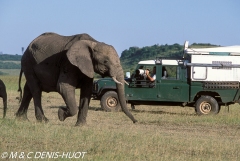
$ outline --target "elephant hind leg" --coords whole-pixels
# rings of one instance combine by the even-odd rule
[[[34,103],[35,109],[35,116],[37,120],[37,121],[42,122],[42,121],[47,122],[49,121],[45,116],[43,111],[41,103],[41,99],[42,91],[38,90],[40,91],[35,91],[37,92],[33,94]]]
[[[20,106],[17,113],[16,114],[17,117],[20,118],[27,119],[27,112],[29,105],[30,102],[32,98],[33,98],[35,110],[35,116],[37,120],[37,121],[41,122],[43,121],[48,122],[48,119],[46,118],[42,109],[41,100],[41,96],[42,90],[41,92],[40,88],[38,84],[38,81],[31,75],[26,75],[27,82],[26,83],[24,87],[24,89],[23,98]]]
[[[24,120],[28,120],[27,116],[27,112],[29,105],[30,102],[32,98],[32,95],[28,86],[27,83],[26,83],[24,87],[24,91],[23,96],[20,107],[19,108],[16,114],[17,119]]]
[[[42,107],[41,99],[42,95],[42,92],[39,87],[36,87],[32,93],[33,97],[34,104],[35,110],[35,116],[37,120],[37,121],[42,122],[42,121],[46,122],[50,121],[45,117]]]

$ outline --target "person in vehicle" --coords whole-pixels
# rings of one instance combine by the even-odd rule
[[[147,80],[148,78],[151,82],[155,81],[156,77],[156,66],[154,66],[152,72],[151,76],[149,73],[149,71],[147,68],[146,72]]]
[[[162,79],[167,79],[167,75],[168,77],[167,72],[167,71],[165,66],[163,66],[162,69]]]

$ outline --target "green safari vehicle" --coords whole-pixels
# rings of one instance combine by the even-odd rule
[[[197,114],[201,115],[204,114],[215,114],[219,113],[221,106],[225,106],[229,107],[230,104],[239,103],[240,93],[239,89],[240,69],[240,65],[236,64],[236,62],[240,62],[240,46],[237,50],[239,54],[231,55],[232,52],[227,52],[228,49],[223,48],[221,52],[214,52],[217,48],[208,48],[208,50],[203,52],[194,53],[185,46],[185,53],[190,55],[187,59],[163,58],[158,57],[156,60],[151,60],[141,61],[137,64],[135,72],[131,75],[127,73],[125,88],[125,92],[126,102],[130,104],[132,109],[134,109],[136,105],[156,105],[187,106],[194,107]],[[103,78],[94,82],[92,95],[93,99],[101,100],[101,107],[106,111],[117,111],[121,110],[118,99],[115,82],[110,78]],[[153,67],[156,70],[154,82],[149,80],[146,75],[146,69],[153,73]]]

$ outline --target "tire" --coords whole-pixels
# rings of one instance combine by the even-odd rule
[[[121,111],[121,109],[117,93],[114,91],[109,91],[105,93],[101,98],[101,103],[100,103],[103,110],[109,112],[116,112]]]
[[[201,96],[197,101],[196,103],[195,110],[198,115],[203,115],[214,114],[218,114],[220,110],[219,104],[218,103],[213,97],[209,96]]]

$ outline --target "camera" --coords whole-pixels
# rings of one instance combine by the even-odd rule
[[[136,72],[137,75],[142,75],[146,73],[146,71],[142,69],[137,69]]]

